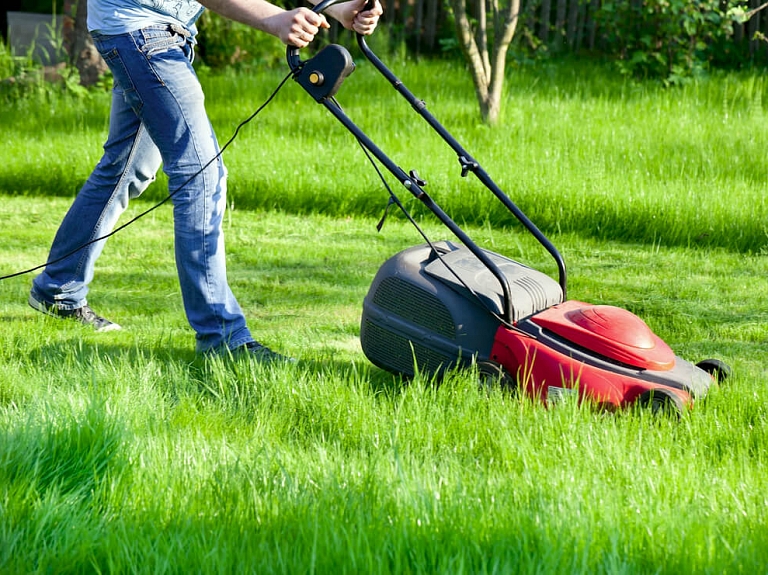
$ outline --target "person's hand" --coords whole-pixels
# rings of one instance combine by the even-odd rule
[[[305,47],[314,40],[314,38],[321,28],[330,28],[329,24],[324,16],[304,7],[283,12],[273,17],[275,26],[276,34],[283,43],[301,48]]]
[[[374,6],[367,10],[364,10],[367,0],[351,0],[332,5],[327,11],[332,17],[340,22],[344,28],[351,30],[362,35],[369,35],[373,33],[383,12],[383,10],[379,0],[374,0]]]

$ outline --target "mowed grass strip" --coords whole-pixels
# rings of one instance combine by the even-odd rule
[[[368,364],[357,337],[362,299],[379,264],[392,253],[420,241],[410,225],[393,216],[380,234],[371,218],[336,218],[233,209],[226,226],[233,286],[258,338],[300,359],[297,365],[273,370],[249,362],[201,361],[193,355],[192,331],[185,324],[171,256],[171,210],[160,210],[109,240],[93,287],[91,304],[123,324],[124,331],[98,335],[38,313],[25,306],[29,275],[4,281],[0,293],[2,316],[0,482],[3,492],[1,565],[9,571],[122,571],[373,572],[663,572],[731,571],[736,564],[759,570],[764,561],[766,401],[766,313],[761,304],[766,259],[717,249],[662,248],[559,235],[555,239],[570,264],[572,298],[625,306],[639,314],[685,358],[721,357],[734,367],[734,377],[680,421],[654,418],[644,412],[607,414],[568,403],[549,408],[498,390],[480,391],[472,373],[455,373],[439,386],[420,378],[407,384]],[[3,272],[40,261],[67,200],[7,197],[0,211],[16,232],[13,248],[1,247]],[[515,231],[468,227],[478,241],[547,270],[552,264],[527,237]],[[446,237],[440,225],[424,223],[433,238]],[[41,224],[25,226],[26,213],[38,213]]]

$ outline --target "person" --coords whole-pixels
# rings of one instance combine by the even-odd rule
[[[305,7],[287,10],[263,0],[143,0],[88,0],[88,27],[96,47],[110,69],[114,78],[108,133],[102,157],[72,203],[56,233],[45,268],[33,280],[27,303],[38,312],[79,322],[101,332],[121,329],[118,324],[95,313],[86,300],[96,261],[103,249],[107,236],[130,200],[136,198],[149,186],[161,164],[166,173],[173,206],[175,260],[186,317],[196,336],[196,352],[245,352],[263,361],[288,359],[255,340],[227,280],[222,220],[226,202],[226,169],[220,155],[220,149],[204,105],[204,93],[192,65],[197,31],[195,23],[205,9],[279,38],[284,44],[305,48],[321,29],[330,27],[326,17]],[[332,5],[324,12],[358,34],[370,35],[376,27],[383,10],[378,0],[368,9],[365,0],[350,0]]]

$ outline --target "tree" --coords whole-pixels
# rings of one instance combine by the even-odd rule
[[[84,86],[90,86],[97,82],[102,75],[107,71],[107,66],[96,49],[87,28],[87,5],[86,0],[64,0],[64,44],[69,57],[69,64],[76,67],[80,75],[80,83]]]
[[[520,0],[472,0],[475,17],[472,23],[468,14],[467,0],[451,0],[457,36],[462,51],[469,65],[483,121],[491,125],[497,123],[500,113],[507,51],[515,33],[519,18]],[[500,6],[500,2],[509,2],[506,7]]]

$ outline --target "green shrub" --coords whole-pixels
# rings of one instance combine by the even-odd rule
[[[197,54],[201,65],[216,69],[231,67],[238,69],[245,69],[258,66],[274,66],[283,60],[285,56],[285,47],[277,38],[244,25],[224,18],[210,11],[206,11],[201,17],[198,23],[199,32]]]
[[[639,3],[622,0],[610,0],[602,4],[595,17],[598,27],[604,31],[604,41],[614,51],[621,73],[638,78],[661,79],[667,84],[678,84],[702,72],[714,54],[714,47],[729,37],[732,31],[732,11],[740,3],[733,0],[704,0],[700,2],[691,2],[687,0],[649,0]]]
[[[0,102],[7,104],[28,97],[45,90],[41,67],[30,58],[26,56],[13,56],[5,42],[0,42]]]

